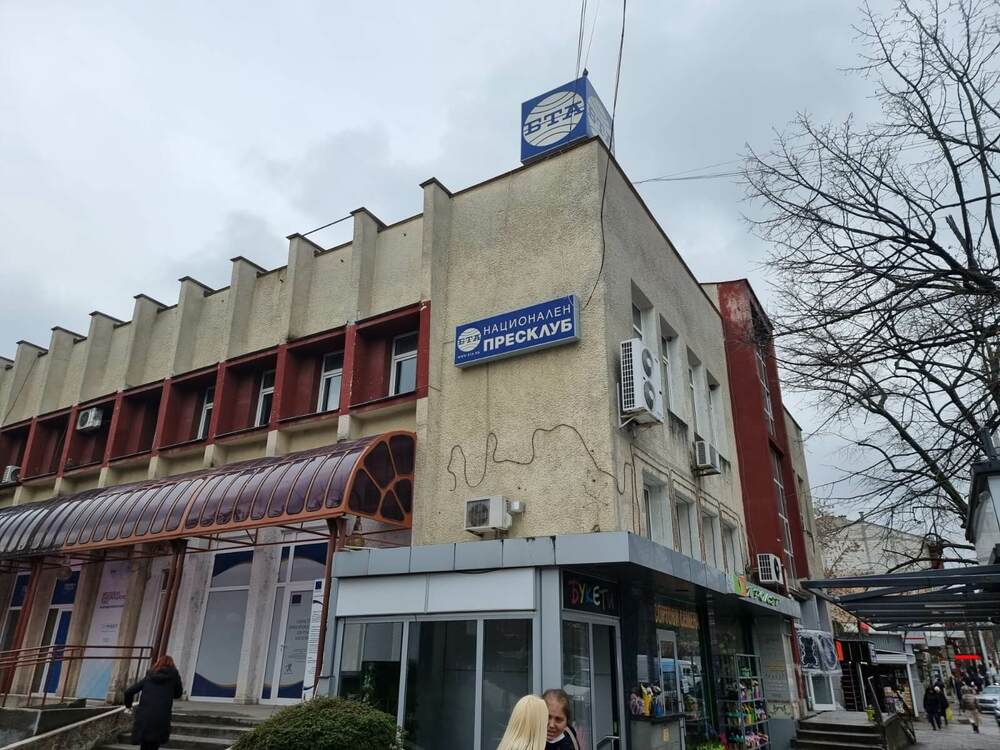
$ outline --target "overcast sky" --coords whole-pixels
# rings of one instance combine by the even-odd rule
[[[574,77],[580,0],[480,2],[135,2],[0,0],[0,355],[12,356],[19,338],[47,346],[54,324],[86,334],[92,309],[130,319],[134,295],[141,291],[169,305],[177,301],[178,277],[189,274],[216,288],[229,283],[230,257],[241,254],[268,268],[286,263],[287,234],[307,231],[364,205],[388,223],[421,211],[420,182],[434,175],[453,191],[515,167],[519,158],[519,102]],[[633,181],[735,160],[747,144],[766,148],[775,129],[804,109],[822,119],[840,120],[852,113],[863,120],[873,112],[870,83],[841,71],[856,62],[857,9],[851,2],[631,0],[628,11],[616,125],[617,157]],[[762,263],[768,248],[747,233],[741,187],[728,180],[642,184],[641,193],[694,272],[703,282],[747,275],[766,302],[769,297]],[[587,38],[594,34],[587,64],[594,86],[611,109],[622,2],[590,0]],[[813,485],[829,480],[837,459],[830,439],[812,439],[809,458]],[[786,393],[786,400],[807,429],[818,420]],[[350,232],[348,222],[318,239],[329,246]]]

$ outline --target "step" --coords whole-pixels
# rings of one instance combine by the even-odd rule
[[[880,740],[880,732],[874,731],[869,733],[836,731],[827,729],[819,730],[800,725],[797,734],[798,739],[807,739],[817,741],[841,741],[856,742],[864,744],[873,742],[878,743]]]
[[[797,748],[801,750],[884,750],[884,746],[879,742],[855,742],[843,740],[819,740],[799,738],[794,738],[791,743],[793,748]]]
[[[234,741],[242,735],[251,731],[254,726],[241,724],[208,723],[188,721],[193,717],[186,717],[181,722],[175,717],[172,723],[172,733],[191,736],[214,737],[230,739]]]
[[[185,723],[206,725],[207,724],[220,725],[236,727],[254,728],[265,719],[234,713],[206,713],[174,709],[172,716],[172,724],[178,724]]]
[[[208,737],[201,737],[194,735],[177,734],[172,732],[168,743],[161,746],[161,750],[226,750],[233,744],[233,740],[229,739]],[[102,750],[120,750],[125,747],[135,750],[135,746],[129,743],[130,733],[123,733],[117,737],[118,743],[102,746]]]
[[[799,733],[812,731],[819,732],[834,733],[840,735],[848,734],[855,735],[870,735],[876,737],[880,737],[880,731],[876,725],[856,723],[858,724],[815,721],[799,722],[798,729]]]

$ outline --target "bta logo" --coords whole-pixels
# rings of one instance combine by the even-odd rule
[[[468,353],[474,351],[479,345],[481,341],[481,333],[478,329],[469,327],[463,330],[460,334],[457,340],[457,345],[459,350],[464,353]]]
[[[544,147],[560,141],[571,133],[579,123],[584,113],[584,99],[572,90],[563,90],[550,95],[538,102],[529,113],[523,124],[523,137],[532,147]]]

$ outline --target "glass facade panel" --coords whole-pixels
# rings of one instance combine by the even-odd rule
[[[249,585],[253,554],[252,551],[240,551],[228,553],[220,553],[216,555],[213,564],[213,571],[211,583],[212,588]]]
[[[246,589],[213,591],[209,594],[196,667],[191,692],[192,697],[235,698],[237,675],[240,657],[248,594]]]
[[[327,544],[321,542],[313,544],[302,545],[294,547],[294,555],[291,573],[291,581],[314,581],[318,579],[322,579],[325,571],[325,563]]]
[[[345,627],[341,661],[340,696],[365,702],[393,716],[398,715],[399,682],[400,678],[403,623],[399,622],[381,623],[348,623]]]
[[[522,696],[532,692],[532,622],[528,620],[487,620],[483,622],[484,634],[482,721],[482,748],[495,748],[500,742],[513,706]]]
[[[261,698],[267,700],[271,698],[271,693],[275,659],[278,642],[278,634],[281,626],[282,610],[285,594],[285,588],[279,585],[276,590],[270,633],[269,643]]]
[[[562,652],[563,688],[571,697],[573,721],[579,736],[587,747],[593,747],[589,740],[593,737],[592,718],[593,685],[590,646],[590,626],[583,622],[563,621],[562,626]]]
[[[476,657],[477,622],[473,620],[411,623],[407,659],[407,690],[404,726],[406,733],[406,747],[415,750],[434,750],[438,748],[472,748],[475,742]]]

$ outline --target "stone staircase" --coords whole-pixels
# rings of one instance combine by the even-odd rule
[[[873,725],[867,726],[859,724],[830,723],[814,720],[799,723],[796,737],[792,741],[792,747],[802,750],[885,750],[879,729]]]
[[[252,730],[262,719],[254,717],[225,714],[210,714],[200,711],[196,712],[186,711],[182,708],[174,711],[170,740],[166,745],[161,746],[161,750],[226,750],[232,746],[241,735]],[[112,743],[99,746],[98,750],[135,750],[136,746],[130,743],[130,730],[118,735]]]

